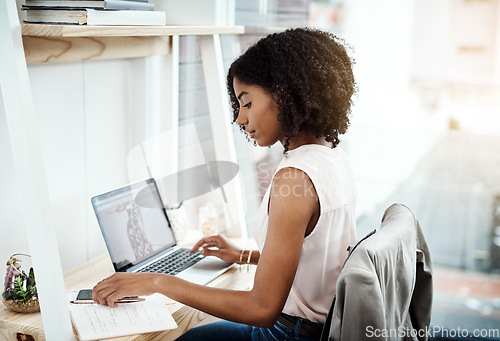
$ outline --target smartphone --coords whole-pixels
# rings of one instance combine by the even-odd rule
[[[93,303],[92,296],[92,289],[83,289],[78,292],[76,299],[71,303],[77,303],[84,304]],[[140,298],[137,296],[126,296],[116,301],[119,303],[139,302],[144,300],[144,298]]]
[[[92,301],[92,289],[83,289],[79,291],[76,298],[76,301]]]

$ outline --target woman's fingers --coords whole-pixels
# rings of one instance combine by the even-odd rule
[[[216,247],[221,248],[221,240],[220,236],[216,235],[216,236],[205,237],[198,241],[193,247],[190,251],[190,252],[194,252],[198,250],[203,247],[203,248],[210,247]]]
[[[190,252],[195,252],[201,248],[201,254],[205,256],[215,256],[227,262],[234,263],[238,260],[241,250],[226,239],[222,236],[218,235],[213,235],[215,236],[204,237],[194,245]]]
[[[97,303],[101,305],[108,305],[108,298],[111,294],[115,292],[115,290],[113,286],[105,286],[101,284],[97,284],[93,289],[93,300]]]
[[[93,289],[92,299],[98,304],[107,305],[114,307],[116,306],[116,301],[126,296],[147,296],[156,292],[155,279],[164,275],[156,273],[115,273],[115,274],[99,282]]]
[[[109,294],[106,299],[106,304],[111,307],[116,307],[117,305],[116,301],[123,297],[121,296],[123,295],[118,295],[117,292],[112,292],[114,293]]]
[[[210,247],[203,247],[203,248],[200,253],[205,256],[215,256],[220,258],[220,253],[221,253],[220,249],[210,249]]]
[[[132,287],[128,288],[127,284],[130,286],[133,280],[131,274],[119,274],[117,273],[101,281],[93,288],[93,292],[92,299],[97,303],[103,305],[107,305],[111,307],[116,307],[116,301],[122,297],[127,296],[122,291],[126,292],[134,289]]]

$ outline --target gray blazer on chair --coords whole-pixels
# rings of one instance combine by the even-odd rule
[[[322,340],[358,341],[363,340],[427,340],[426,331],[430,323],[433,287],[432,280],[432,269],[429,251],[420,227],[412,212],[405,206],[395,203],[385,211],[380,229],[366,237],[352,248],[337,281],[336,295],[323,331]]]

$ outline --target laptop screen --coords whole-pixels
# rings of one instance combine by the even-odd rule
[[[116,271],[122,271],[168,248],[176,245],[175,238],[162,204],[158,190],[154,179],[149,179],[92,198],[92,203],[114,267]],[[142,207],[137,205],[135,199],[139,192],[143,195],[150,196],[150,200],[157,201],[158,205],[149,205],[157,208]]]

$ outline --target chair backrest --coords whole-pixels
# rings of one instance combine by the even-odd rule
[[[352,248],[337,281],[336,293],[322,336],[321,340],[370,340],[377,339],[400,340],[426,340],[425,330],[430,324],[432,297],[432,269],[429,251],[418,222],[411,211],[404,205],[394,204],[385,211],[380,229],[364,238]]]

